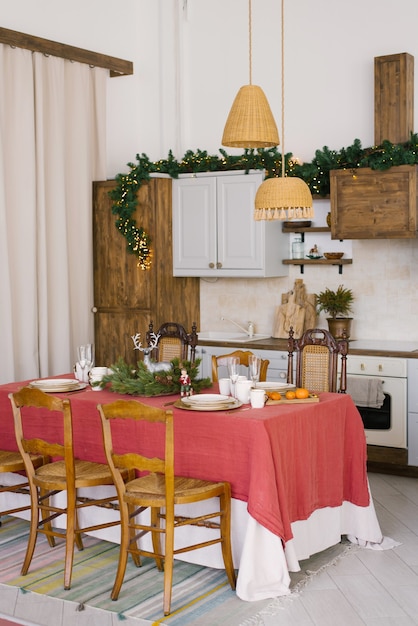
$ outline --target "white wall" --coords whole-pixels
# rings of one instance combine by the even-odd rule
[[[248,48],[248,3],[244,0],[86,0],[0,0],[0,26],[63,42],[134,61],[134,76],[109,79],[108,106],[108,178],[127,170],[126,163],[135,160],[136,153],[146,153],[153,161],[166,157],[170,147],[179,158],[189,149],[202,149],[214,154],[220,147],[223,127],[235,94],[249,79]],[[329,0],[285,0],[285,149],[306,162],[312,160],[316,150],[326,145],[337,151],[359,137],[364,147],[372,145],[374,138],[374,56],[406,52],[418,59],[418,2],[414,0],[356,0],[346,3]],[[354,289],[356,297],[353,336],[360,338],[418,339],[414,313],[418,304],[418,284],[415,272],[418,249],[418,241],[371,241],[353,241],[353,265],[344,268],[343,277],[332,267],[306,267],[303,278],[310,293],[342,283]],[[251,318],[257,322],[257,331],[270,333],[275,305],[280,303],[281,294],[291,288],[300,270],[290,267],[289,278],[245,281],[226,279],[213,283],[201,281],[201,328],[220,327],[220,313],[242,322]],[[253,83],[261,86],[266,93],[280,129],[281,111],[280,0],[253,0]]]

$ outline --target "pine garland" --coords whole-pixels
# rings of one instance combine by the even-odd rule
[[[143,182],[148,181],[151,173],[167,173],[173,178],[178,178],[179,174],[217,171],[265,169],[267,178],[281,175],[281,154],[275,147],[268,149],[246,149],[242,155],[234,156],[228,155],[224,149],[219,150],[221,156],[208,155],[206,151],[187,151],[181,161],[177,161],[170,150],[167,159],[152,163],[145,153],[136,155],[137,164],[129,163],[130,173],[116,175],[116,187],[109,194],[114,203],[112,207],[112,214],[117,215],[116,226],[127,240],[127,250],[138,257],[138,266],[144,270],[151,268],[152,249],[150,237],[141,226],[137,227],[136,220],[132,218],[137,206],[137,191]],[[285,171],[287,176],[297,176],[307,183],[313,196],[324,197],[330,194],[330,169],[354,169],[368,167],[375,170],[384,171],[393,166],[418,164],[418,134],[411,133],[410,140],[404,143],[394,144],[386,140],[380,145],[363,149],[359,139],[355,139],[353,145],[338,151],[331,150],[325,145],[322,150],[316,150],[314,159],[309,163],[299,164],[293,158],[292,152],[285,154]]]
[[[172,367],[172,372],[150,372],[142,361],[138,361],[136,370],[132,370],[132,366],[126,363],[121,357],[117,363],[111,366],[112,373],[104,377],[98,385],[103,388],[108,386],[111,391],[122,394],[145,396],[151,396],[180,393],[181,382],[180,384],[181,369],[185,368],[190,376],[192,383],[193,392],[197,393],[203,389],[212,386],[211,378],[198,379],[198,369],[201,359],[196,359],[194,363],[187,361],[180,361],[177,357],[171,361]]]

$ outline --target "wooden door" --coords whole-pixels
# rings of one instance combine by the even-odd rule
[[[171,179],[152,179],[138,190],[138,205],[133,217],[150,235],[152,242],[152,265],[150,270],[141,270],[137,265],[137,258],[126,250],[126,240],[115,226],[115,216],[111,213],[112,201],[107,194],[116,186],[114,181],[95,182],[93,188],[93,225],[95,336],[96,364],[111,366],[120,356],[128,363],[135,364],[143,356],[133,349],[132,335],[140,332],[143,345],[150,321],[154,321],[154,328],[167,321],[175,321],[190,329],[193,322],[200,323],[199,310],[199,279],[176,279],[172,277],[171,214]]]

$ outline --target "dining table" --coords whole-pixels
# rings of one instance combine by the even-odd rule
[[[237,595],[248,602],[289,594],[290,572],[301,570],[298,562],[339,542],[344,535],[361,544],[380,544],[383,538],[373,503],[366,472],[367,450],[363,424],[359,413],[349,394],[320,393],[314,402],[277,402],[259,409],[243,404],[232,410],[198,410],[179,406],[179,394],[142,397],[115,393],[109,387],[98,391],[86,385],[84,389],[58,394],[70,398],[73,420],[74,451],[77,458],[105,463],[100,417],[97,406],[121,399],[133,399],[148,405],[172,410],[174,414],[175,449],[175,474],[181,476],[190,476],[213,481],[229,481],[232,493],[232,540],[234,564],[238,571]],[[17,450],[9,395],[32,381],[22,381],[0,385],[0,448]],[[163,452],[163,436],[141,439],[133,425],[127,425],[116,443],[120,448],[159,453]],[[211,567],[224,568],[220,547],[217,545],[181,555],[182,559]],[[58,440],[63,437],[57,420],[42,414],[33,424]],[[120,527],[100,531],[100,538],[118,543],[120,536]],[[118,510],[108,509],[90,514],[110,517],[118,515]],[[216,383],[204,393],[219,394]],[[209,529],[195,528],[196,538]],[[182,543],[181,532],[176,541]]]

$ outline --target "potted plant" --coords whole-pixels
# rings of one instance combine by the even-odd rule
[[[327,318],[329,330],[336,339],[343,338],[345,330],[345,338],[349,339],[351,330],[351,324],[352,318],[347,316],[352,310],[352,306],[354,299],[353,290],[345,288],[341,284],[335,291],[328,288],[316,295],[317,314],[323,311],[331,316]]]

